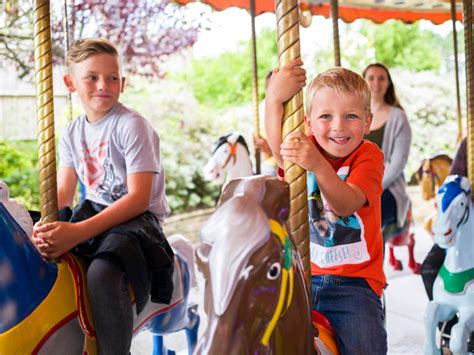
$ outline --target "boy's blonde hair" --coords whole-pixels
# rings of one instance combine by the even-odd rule
[[[73,42],[67,53],[65,63],[69,71],[70,71],[73,65],[82,62],[88,58],[93,55],[100,54],[109,54],[115,56],[119,59],[119,54],[117,49],[112,42],[104,38],[85,38]]]
[[[318,90],[325,87],[333,89],[342,94],[346,94],[348,93],[355,94],[360,97],[360,99],[364,101],[366,115],[370,115],[371,111],[370,105],[371,97],[370,90],[365,80],[358,74],[348,69],[340,67],[336,67],[328,70],[316,76],[309,84],[306,90],[306,99],[305,104],[306,114],[309,116],[311,112],[315,95]]]

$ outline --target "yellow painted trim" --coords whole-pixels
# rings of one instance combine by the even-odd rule
[[[284,244],[285,238],[288,234],[286,230],[286,228],[276,221],[272,219],[269,219],[270,230],[276,235],[278,236],[282,244]]]
[[[33,312],[19,324],[0,335],[0,354],[31,354],[34,349],[47,333],[65,318],[76,310],[74,280],[66,262],[61,262],[57,264],[58,268],[58,277],[50,292],[47,296]]]
[[[279,298],[275,311],[265,332],[263,336],[261,341],[262,345],[267,346],[272,333],[282,312],[283,305],[285,297],[288,280],[288,271],[282,268],[282,285],[280,293]]]
[[[287,311],[292,301],[293,294],[294,290],[294,272],[292,267],[290,267],[289,272],[289,292],[285,312]]]

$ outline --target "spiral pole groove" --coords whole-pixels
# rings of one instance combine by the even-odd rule
[[[38,150],[40,182],[40,199],[41,217],[43,222],[51,222],[57,220],[58,215],[56,171],[55,146],[54,113],[54,103],[52,65],[52,51],[50,21],[50,6],[49,1],[43,0],[36,0],[34,4],[34,49],[35,71],[36,95],[37,126],[38,132]]]
[[[290,193],[290,207],[289,226],[295,241],[302,260],[306,282],[310,293],[311,287],[308,216],[307,201],[306,171],[292,162],[284,161],[285,180],[289,183]],[[279,66],[282,67],[290,61],[300,57],[299,23],[298,6],[298,2],[295,0],[284,1],[278,0],[276,2],[277,26],[277,35],[279,59]],[[284,108],[284,115],[282,123],[282,140],[285,141],[289,134],[295,131],[304,131],[303,93],[301,89],[295,96],[285,103]]]

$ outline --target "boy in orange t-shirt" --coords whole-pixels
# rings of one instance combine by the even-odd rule
[[[293,60],[282,68],[274,71],[267,91],[265,121],[269,144],[278,163],[282,166],[283,159],[296,163],[308,171],[308,201],[310,224],[310,244],[313,308],[326,316],[336,331],[338,346],[342,354],[387,354],[387,337],[383,322],[384,314],[380,299],[386,281],[383,269],[383,247],[381,231],[380,201],[382,190],[383,166],[383,154],[377,146],[363,139],[364,135],[368,133],[372,118],[370,111],[370,91],[364,79],[352,71],[342,68],[335,68],[319,75],[309,84],[306,94],[306,123],[308,136],[301,132],[294,132],[281,144],[281,122],[283,114],[283,104],[305,85],[306,76],[301,60]]]

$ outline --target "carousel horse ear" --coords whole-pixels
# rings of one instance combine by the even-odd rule
[[[223,188],[222,194],[219,198],[217,205],[217,207],[221,206],[223,204],[228,200],[235,195],[235,191],[241,180],[242,179],[236,179],[229,181]]]
[[[422,178],[423,174],[423,167],[427,159],[423,159],[421,162],[420,166],[417,170],[415,174],[417,181],[420,182]]]
[[[199,269],[204,275],[206,280],[209,274],[209,255],[211,251],[212,247],[211,245],[204,243],[202,243],[197,247],[195,251],[196,263],[198,265]]]

